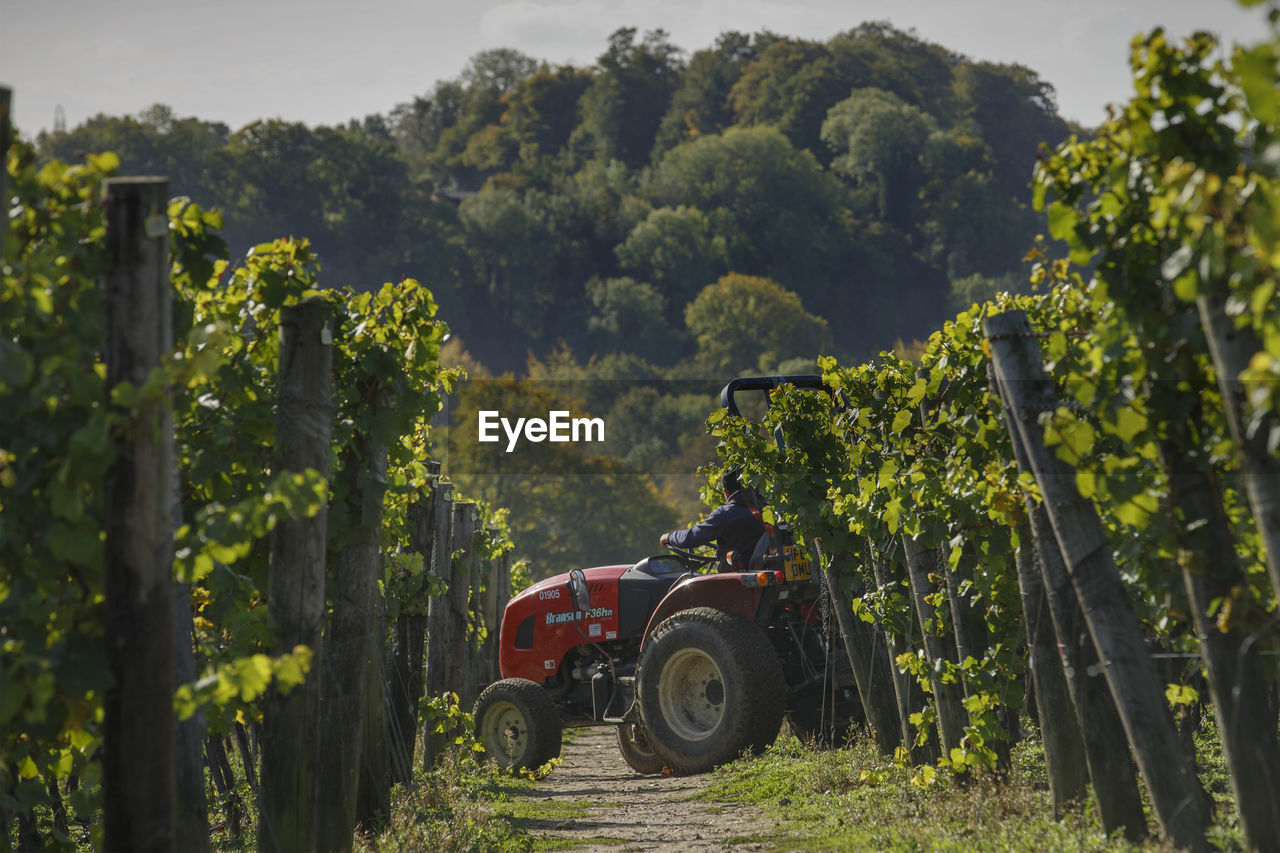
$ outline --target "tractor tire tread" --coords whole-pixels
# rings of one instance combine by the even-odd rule
[[[732,760],[745,750],[761,751],[776,738],[783,720],[786,689],[780,662],[764,631],[755,623],[739,614],[711,607],[697,607],[675,613],[653,630],[641,655],[637,678],[637,696],[651,747],[674,772],[683,774],[700,773]],[[716,661],[724,678],[726,695],[738,697],[713,734],[697,742],[688,742],[674,733],[663,721],[658,698],[658,681],[662,664],[676,651],[691,646],[699,647]]]
[[[484,745],[481,736],[483,716],[496,701],[505,701],[517,708],[527,723],[530,746],[523,757],[510,766],[515,770],[535,770],[561,754],[562,740],[562,722],[556,706],[543,687],[532,681],[520,678],[507,678],[493,683],[483,690],[476,701],[473,712],[477,739]],[[501,765],[501,760],[494,757]]]

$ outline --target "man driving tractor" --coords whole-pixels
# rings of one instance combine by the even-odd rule
[[[751,491],[742,487],[739,471],[731,468],[721,476],[721,487],[727,501],[712,511],[709,516],[692,527],[663,534],[659,540],[660,546],[690,549],[716,542],[717,571],[744,571],[765,529]]]

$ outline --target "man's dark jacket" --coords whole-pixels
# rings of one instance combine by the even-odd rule
[[[742,489],[730,496],[726,503],[715,509],[707,518],[690,528],[674,531],[668,534],[668,544],[681,548],[693,548],[715,542],[719,571],[732,570],[725,556],[732,550],[740,562],[739,568],[744,568],[761,536],[765,533],[764,525],[751,513],[747,489]]]

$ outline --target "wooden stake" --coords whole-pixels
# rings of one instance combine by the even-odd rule
[[[1103,529],[1094,507],[1079,495],[1073,471],[1045,446],[1038,413],[1057,408],[1056,395],[1043,363],[1025,312],[1017,311],[987,317],[983,328],[989,342],[996,374],[1031,469],[1040,488],[1058,546],[1102,660],[1106,678],[1165,836],[1180,848],[1207,849],[1204,831],[1209,820],[1210,802],[1179,745],[1177,734],[1137,621],[1129,605]]]
[[[272,688],[265,697],[262,730],[261,789],[258,841],[260,851],[308,850],[315,847],[317,753],[325,586],[327,506],[322,506],[313,517],[280,521],[272,532],[268,590],[268,615],[274,630],[274,654],[290,653],[300,644],[312,650],[312,667],[305,681],[285,695]],[[317,296],[283,309],[281,318],[276,435],[273,471],[277,474],[313,470],[328,479],[332,415],[331,386],[332,359],[331,332],[332,310]]]
[[[144,851],[173,849],[175,840],[176,784],[176,721],[173,709],[175,681],[172,563],[174,555],[170,509],[173,425],[168,395],[142,400],[115,433],[117,460],[106,473],[105,641],[113,685],[106,690],[103,757],[104,841],[105,849]],[[172,346],[166,178],[125,178],[105,181],[109,270],[105,283],[107,389],[126,383],[141,388]]]
[[[881,632],[874,626],[863,621],[854,614],[849,597],[841,591],[830,570],[823,572],[845,649],[850,662],[861,701],[881,755],[894,756],[897,747],[903,743],[902,732],[896,702],[896,694],[886,652],[886,643]],[[823,555],[820,543],[814,542],[820,567]],[[838,558],[832,557],[830,565],[834,567]]]
[[[424,682],[424,694],[431,699],[438,698],[447,690],[450,655],[449,621],[450,599],[447,590],[429,601],[427,624],[426,655]],[[436,479],[434,484],[436,493],[433,500],[431,559],[431,572],[445,584],[451,584],[452,516],[452,485]],[[428,729],[424,734],[423,765],[426,770],[432,769],[444,747],[444,737]]]
[[[464,709],[469,709],[476,696],[470,687],[473,656],[467,638],[470,619],[470,599],[477,506],[474,502],[457,502],[453,504],[452,531],[453,546],[459,555],[451,568],[448,594],[450,603],[448,624],[449,648],[446,664],[448,668],[447,690],[457,693]]]
[[[924,546],[918,537],[903,535],[903,540],[914,603],[922,629],[923,646],[931,668],[939,661],[956,662],[949,635],[941,637],[932,628],[939,620],[937,608],[927,600],[934,590],[928,576],[939,572],[934,551]],[[943,754],[948,756],[952,750],[960,747],[968,717],[962,704],[962,686],[958,681],[946,682],[936,676],[931,679],[937,714]]]
[[[0,266],[4,266],[4,247],[7,240],[10,204],[8,184],[8,153],[12,140],[11,106],[12,92],[9,88],[0,86]]]
[[[1280,598],[1280,454],[1267,447],[1275,431],[1280,431],[1280,418],[1273,410],[1259,414],[1258,422],[1250,432],[1245,423],[1245,389],[1239,377],[1255,354],[1264,349],[1251,325],[1239,328],[1225,309],[1230,290],[1225,282],[1212,280],[1210,293],[1197,297],[1197,305],[1213,362],[1230,429],[1240,463],[1242,477],[1256,527],[1263,543],[1265,560],[1273,591]]]

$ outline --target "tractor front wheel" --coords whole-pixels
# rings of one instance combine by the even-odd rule
[[[640,658],[637,679],[637,695],[647,737],[657,756],[678,773],[699,773],[736,758],[744,749],[767,746],[776,736],[783,718],[785,687],[781,666],[776,653],[762,629],[743,616],[714,608],[700,607],[676,613],[654,629]]]
[[[474,707],[475,734],[486,755],[501,767],[516,770],[534,770],[559,756],[561,751],[562,727],[556,707],[542,687],[527,679],[509,678],[493,683],[481,693]]]

